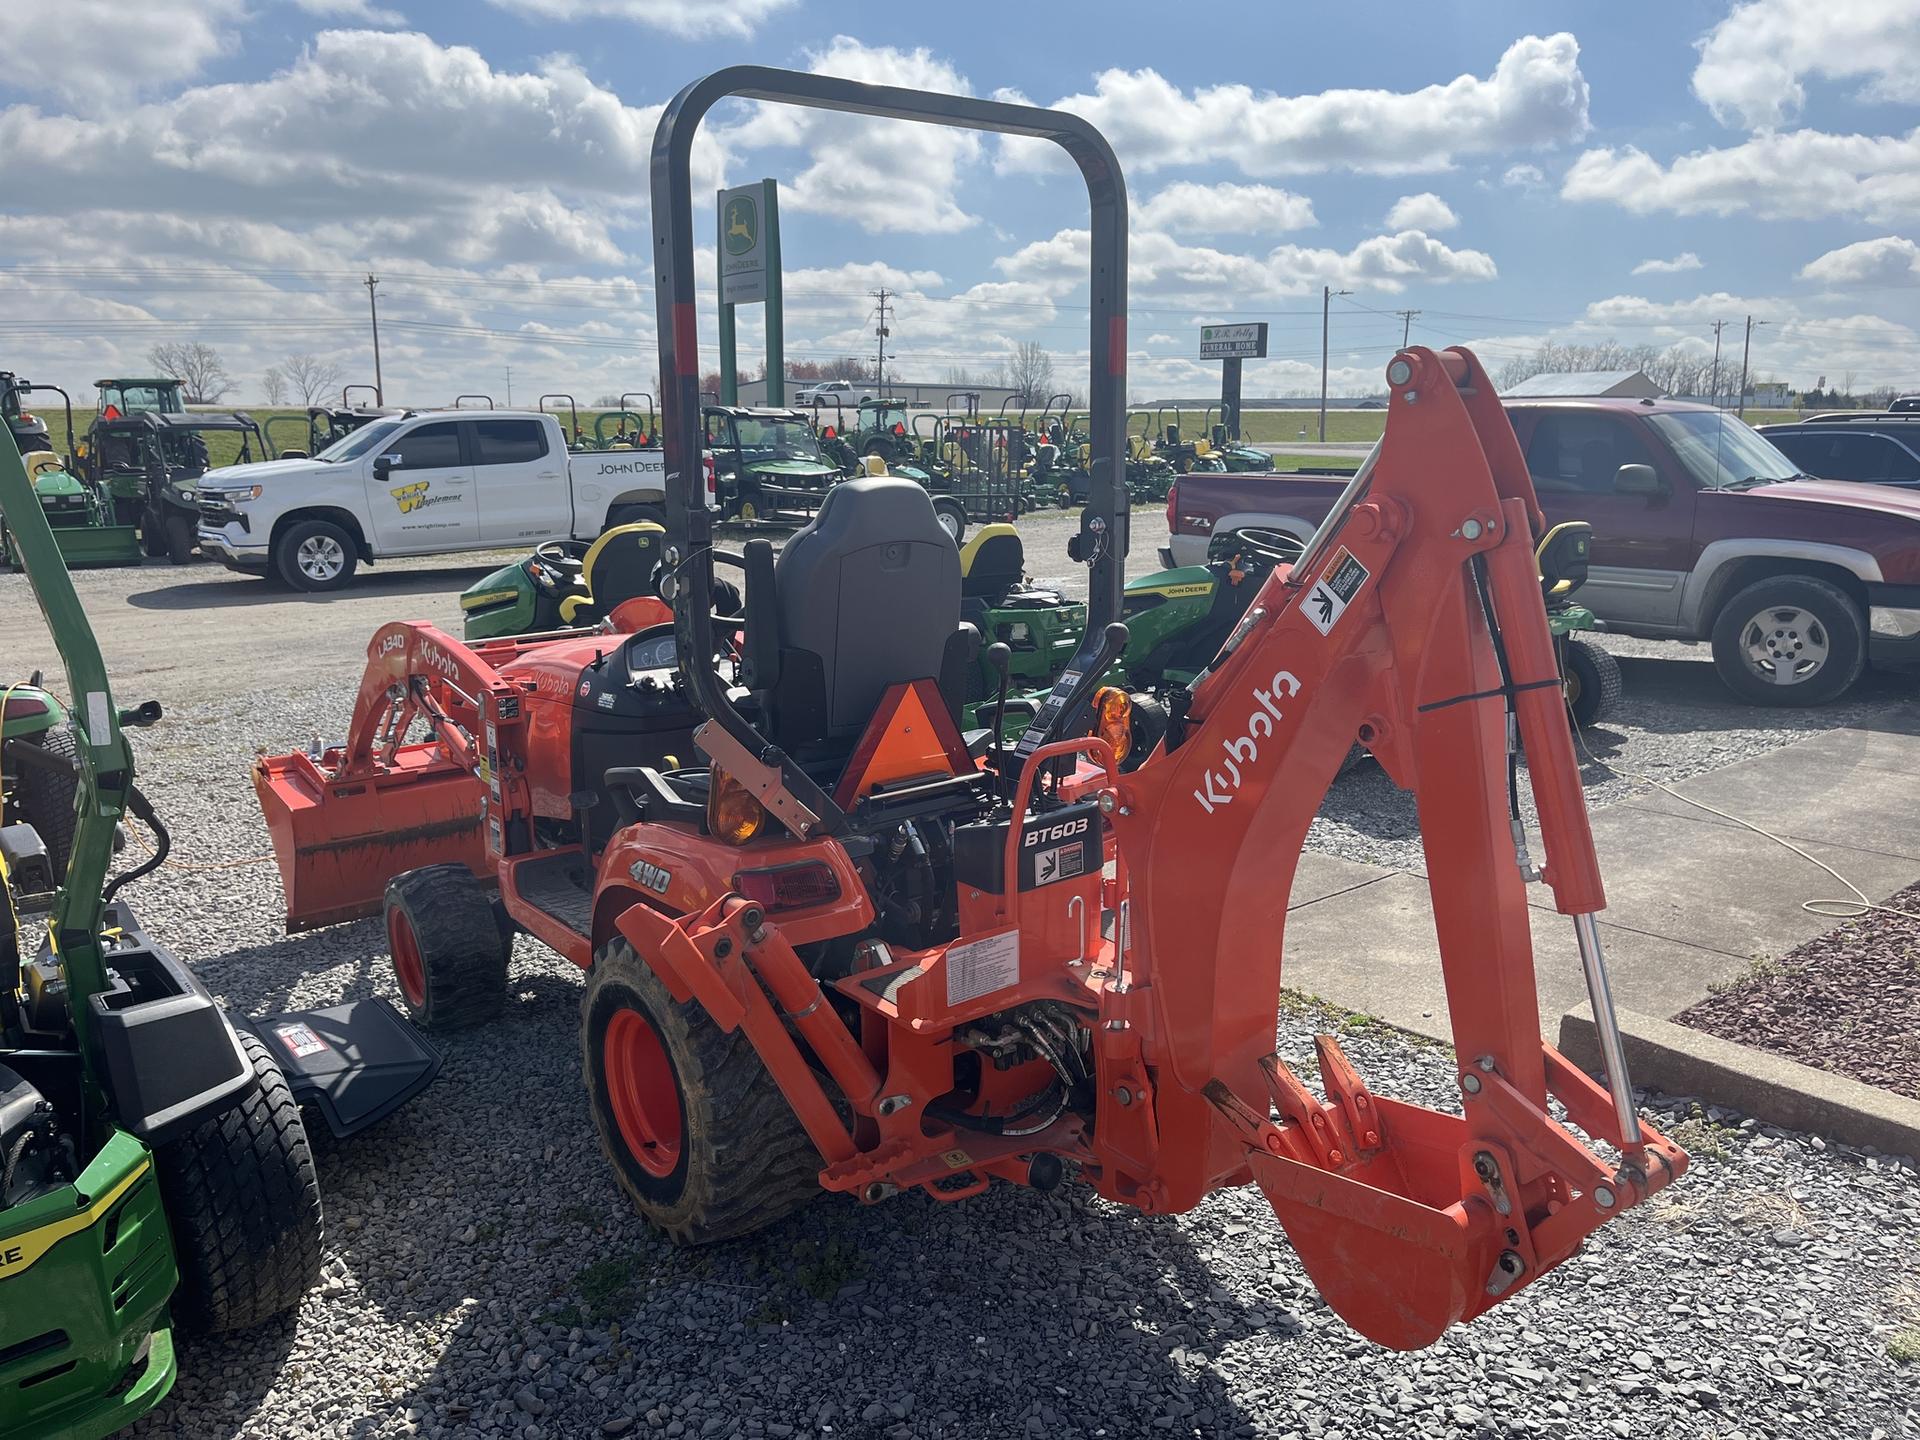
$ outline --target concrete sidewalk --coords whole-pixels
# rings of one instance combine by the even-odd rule
[[[1664,1020],[1748,970],[1756,958],[1778,955],[1840,923],[1800,908],[1808,898],[1851,898],[1832,878],[1772,841],[1655,789],[1596,813],[1592,826],[1609,902],[1600,922],[1617,1004]],[[1920,715],[1878,716],[1868,728],[1835,730],[1673,786],[1678,792],[1790,839],[1880,900],[1920,880]],[[1301,858],[1286,932],[1286,985],[1438,1040],[1451,1039],[1427,883],[1424,876],[1309,853]],[[1563,1012],[1587,1000],[1570,920],[1554,911],[1545,886],[1530,886],[1542,1032],[1553,1039]]]

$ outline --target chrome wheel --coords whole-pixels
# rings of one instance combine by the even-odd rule
[[[1825,626],[1813,612],[1794,606],[1779,606],[1761,610],[1743,625],[1740,635],[1740,651],[1750,671],[1759,678],[1777,686],[1791,686],[1804,683],[1818,674],[1829,658],[1832,643]]]
[[[313,535],[302,541],[296,550],[296,564],[303,575],[312,581],[326,583],[338,578],[345,566],[346,556],[344,549],[334,537],[327,535]]]

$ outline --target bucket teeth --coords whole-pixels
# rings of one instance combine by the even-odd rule
[[[1332,1105],[1338,1109],[1345,1122],[1353,1150],[1362,1156],[1377,1152],[1384,1145],[1384,1130],[1378,1109],[1370,1092],[1335,1039],[1328,1034],[1314,1037],[1322,1085]]]
[[[1351,1163],[1355,1155],[1355,1143],[1341,1111],[1318,1100],[1274,1053],[1262,1059],[1261,1063],[1276,1110],[1284,1120],[1289,1121],[1305,1143],[1314,1163],[1326,1169],[1340,1169]]]

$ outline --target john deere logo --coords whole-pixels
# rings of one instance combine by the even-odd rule
[[[758,221],[756,205],[748,196],[735,196],[727,206],[724,242],[727,253],[734,255],[745,255],[756,247],[758,236]]]

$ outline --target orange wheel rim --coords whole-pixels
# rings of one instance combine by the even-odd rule
[[[405,912],[397,908],[389,909],[386,920],[391,953],[396,977],[404,996],[416,1008],[424,1007],[427,999],[424,967],[414,929]]]
[[[679,1162],[684,1137],[677,1083],[666,1050],[652,1024],[637,1010],[623,1007],[611,1017],[602,1043],[604,1066],[612,1112],[625,1146],[643,1170],[662,1178],[672,1173]]]

